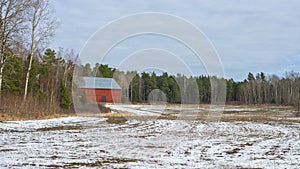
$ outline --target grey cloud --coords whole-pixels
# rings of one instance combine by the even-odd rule
[[[271,73],[291,69],[299,71],[300,62],[295,53],[300,50],[300,22],[298,22],[300,15],[300,2],[296,0],[289,0],[285,1],[279,0],[266,1],[256,0],[247,1],[227,0],[196,0],[186,1],[176,0],[132,1],[119,1],[113,0],[107,1],[89,0],[91,1],[71,0],[55,0],[55,5],[57,14],[61,19],[62,25],[62,29],[57,35],[54,46],[60,46],[74,48],[78,51],[89,37],[97,30],[109,22],[120,17],[139,12],[147,12],[151,11],[168,13],[182,17],[193,23],[203,31],[213,43],[218,51],[228,76],[239,77],[245,76],[248,71],[267,71]],[[111,62],[113,65],[113,58]]]

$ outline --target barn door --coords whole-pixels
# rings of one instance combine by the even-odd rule
[[[103,103],[106,103],[106,96],[102,96],[102,99],[101,99]]]

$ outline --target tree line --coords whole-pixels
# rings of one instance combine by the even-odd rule
[[[218,77],[202,75],[195,77],[187,77],[184,75],[179,74],[175,75],[170,75],[166,72],[158,75],[154,72],[146,72],[138,73],[135,71],[130,71],[126,72],[97,63],[93,68],[90,64],[82,65],[82,72],[83,76],[90,76],[114,78],[122,88],[123,101],[128,101],[137,103],[140,102],[147,102],[152,98],[148,98],[153,90],[158,89],[162,94],[157,93],[154,95],[161,95],[161,98],[156,98],[162,100],[163,94],[167,102],[172,103],[182,103],[183,99],[197,100],[201,103],[211,103],[211,80],[216,79]],[[300,74],[292,71],[286,73],[285,77],[280,77],[276,75],[266,75],[262,72],[255,75],[249,71],[248,77],[243,81],[235,81],[232,79],[223,79],[226,83],[226,103],[251,104],[266,104],[289,105],[300,105]],[[191,95],[191,93],[198,93],[198,98],[188,98],[191,97],[195,97],[195,95]],[[181,93],[187,93],[184,95]]]

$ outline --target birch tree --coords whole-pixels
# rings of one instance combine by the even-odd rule
[[[29,31],[30,37],[30,46],[29,63],[27,71],[25,84],[24,95],[24,99],[25,101],[27,96],[28,90],[28,84],[32,65],[32,61],[34,56],[38,51],[39,46],[41,48],[49,42],[50,38],[54,36],[55,30],[57,23],[56,19],[52,16],[53,10],[51,10],[51,8],[49,4],[49,0],[32,0],[30,6],[30,10],[28,11],[28,15],[30,26],[30,33]]]
[[[3,77],[3,72],[5,65],[6,61],[10,55],[9,53],[10,51],[16,43],[22,39],[22,34],[24,33],[25,25],[25,20],[26,22],[24,15],[28,6],[29,0],[22,0],[24,1],[16,0],[0,0],[0,99],[1,97],[1,93]]]

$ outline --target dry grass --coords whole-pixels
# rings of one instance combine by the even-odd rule
[[[166,114],[162,115],[153,117],[149,116],[145,117],[139,116],[133,113],[125,111],[120,111],[112,110],[100,104],[98,105],[97,110],[90,110],[90,105],[85,105],[80,112],[75,113],[75,111],[71,112],[72,111],[66,112],[60,108],[58,102],[54,102],[51,104],[46,104],[46,102],[34,97],[29,97],[25,103],[22,96],[11,96],[11,95],[7,97],[4,96],[1,103],[0,112],[0,121],[36,120],[45,119],[73,116],[95,117],[116,118],[123,118],[152,119],[150,118],[157,119],[167,119],[174,120],[178,119],[187,120],[198,120],[203,121],[207,120],[208,115],[209,111],[202,111],[195,114],[191,116],[183,116],[177,117],[176,115],[180,112],[174,112],[173,110],[169,110],[170,114]],[[225,122],[240,121],[263,122],[276,121],[299,122],[299,120],[294,120],[285,117],[293,117],[292,113],[293,107],[289,106],[260,105],[226,105],[225,110],[221,116],[221,118],[217,117],[215,118]],[[209,109],[211,105],[209,104],[202,104],[198,107]],[[179,104],[167,104],[166,107],[179,106],[184,106]],[[235,108],[241,108],[241,110],[235,110]],[[185,105],[188,106],[196,106],[194,105]],[[101,113],[99,113],[99,109]]]
[[[177,105],[168,104],[166,110],[165,114],[158,116],[140,116],[133,113],[127,112],[121,112],[120,111],[121,115],[110,114],[110,113],[105,116],[108,117],[114,117],[122,116],[124,117],[129,116],[130,119],[157,119],[180,120],[184,120],[215,121],[232,122],[237,121],[260,122],[264,123],[271,122],[293,122],[300,123],[299,119],[296,119],[294,113],[294,108],[291,106],[262,105],[226,105],[224,112],[217,117],[213,117],[209,116],[209,120],[208,117],[209,111],[190,112],[192,113],[187,112],[187,116],[183,115],[181,116],[177,116],[180,111],[176,112],[175,110],[168,109],[168,107],[177,106],[185,106],[183,105]],[[211,105],[207,104],[202,104],[198,107],[204,108],[208,110]],[[195,110],[197,106],[193,105],[184,105],[190,107],[195,106]]]
[[[44,100],[42,100],[36,97],[29,96],[26,101],[23,100],[23,96],[9,95],[5,96],[4,94],[2,97],[0,108],[0,121],[9,121],[30,120],[36,120],[54,118],[70,116],[76,115],[69,110],[67,111],[59,107],[59,102],[55,100],[52,101],[52,103],[48,103]]]

